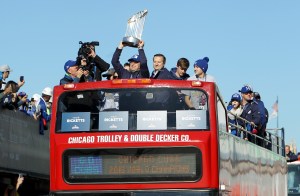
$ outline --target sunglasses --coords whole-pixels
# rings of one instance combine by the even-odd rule
[[[252,92],[245,92],[247,93],[243,93],[246,94],[252,94]]]
[[[113,79],[117,79],[119,77],[117,76],[113,76]]]

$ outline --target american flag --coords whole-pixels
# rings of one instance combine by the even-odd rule
[[[274,103],[272,107],[273,111],[272,110],[271,118],[274,118],[278,116],[278,98],[275,103]]]

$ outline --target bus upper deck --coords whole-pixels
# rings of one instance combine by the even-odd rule
[[[225,105],[215,83],[208,82],[138,79],[128,79],[58,86],[54,88],[53,110],[50,137],[50,189],[52,195],[91,195],[95,194],[134,195],[206,195],[217,195],[230,192],[237,195],[252,194],[254,188],[257,194],[272,195],[274,191],[280,195],[287,189],[277,190],[276,185],[286,183],[286,164],[283,156],[232,135],[228,132],[227,114]],[[185,107],[184,100],[187,95],[192,96],[199,105],[198,110],[190,110]],[[257,180],[255,176],[262,178],[271,189],[260,187],[262,182]]]

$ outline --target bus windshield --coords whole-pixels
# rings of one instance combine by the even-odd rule
[[[293,162],[288,164],[288,189],[289,195],[298,194],[296,195],[300,194],[300,162],[296,161],[298,162]]]
[[[56,132],[113,131],[127,131],[136,130],[140,131],[147,130],[209,130],[208,99],[208,95],[200,89],[181,89],[157,87],[146,88],[106,89],[100,89],[80,91],[68,91],[61,94],[58,101],[57,116]],[[187,99],[194,103],[194,108],[188,108],[186,103]]]

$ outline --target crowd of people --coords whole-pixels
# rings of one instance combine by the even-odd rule
[[[149,71],[146,55],[144,49],[144,41],[141,40],[137,46],[138,54],[133,55],[124,65],[119,61],[123,50],[127,45],[121,41],[117,47],[112,57],[111,63],[113,67],[109,69],[109,64],[103,61],[97,64],[97,68],[102,70],[109,70],[102,75],[108,80],[117,79],[145,78],[158,79],[187,80],[194,80],[212,82],[216,82],[214,77],[208,74],[207,74],[209,59],[208,57],[196,60],[193,65],[194,73],[193,77],[186,73],[190,65],[189,59],[183,58],[178,59],[176,66],[169,70],[165,67],[166,63],[166,57],[162,54],[155,54],[153,57],[153,70],[151,74]],[[253,91],[251,85],[244,85],[238,93],[234,93],[226,110],[230,111],[229,116],[229,122],[237,126],[242,126],[250,133],[255,134],[260,137],[255,138],[250,134],[243,134],[244,139],[254,142],[262,146],[263,142],[262,138],[266,135],[265,131],[268,120],[268,112],[260,98],[260,94]],[[93,75],[81,66],[85,66],[84,62],[79,62],[74,60],[70,60],[66,62],[64,67],[66,74],[60,81],[60,84],[84,82],[93,81],[97,80],[90,77]],[[206,101],[204,95],[191,91],[187,91],[182,93],[179,97],[185,104],[187,108],[192,110],[199,109],[203,109]],[[162,91],[157,97],[160,102],[166,100],[168,96]],[[231,133],[237,136],[240,136],[240,131],[232,125],[231,129]],[[97,56],[93,47],[90,55]],[[246,122],[237,117],[240,117],[247,120]],[[160,96],[165,100],[160,100],[159,97]]]
[[[257,144],[261,146],[265,145],[263,138],[267,137],[266,136],[266,128],[268,121],[269,116],[268,111],[265,107],[263,102],[258,92],[253,92],[251,85],[244,85],[239,92],[241,93],[234,93],[232,96],[227,108],[229,112],[228,116],[228,120],[231,126],[230,129],[232,134],[237,136],[241,136],[241,130],[238,129],[238,127],[242,127],[248,132],[253,134],[243,134],[243,138]],[[259,137],[254,137],[253,135],[257,135]]]
[[[176,66],[169,71],[165,66],[166,62],[166,57],[162,54],[155,54],[153,57],[153,72],[150,74],[144,49],[144,41],[141,40],[138,45],[138,54],[133,55],[123,66],[119,60],[123,50],[127,45],[122,42],[120,42],[113,55],[111,62],[113,68],[110,69],[109,72],[105,73],[103,77],[105,77],[109,74],[117,73],[117,78],[121,79],[140,78],[164,79],[187,80],[195,80],[215,82],[214,77],[206,74],[208,67],[209,58],[207,57],[197,60],[194,64],[194,69],[195,75],[191,77],[186,72],[189,67],[190,63],[188,59],[184,58],[180,58],[177,62]],[[84,82],[95,81],[99,80],[93,77],[93,71],[84,68],[88,65],[83,57],[80,61],[76,60],[69,60],[64,64],[65,76],[60,80],[60,84]],[[101,72],[107,71],[109,68],[109,64],[107,63],[99,57],[100,61],[94,63],[97,71],[98,69]],[[94,47],[91,47],[91,52],[88,57],[89,58],[93,56],[97,57]],[[92,59],[90,62],[94,62]]]
[[[24,77],[20,77],[20,81],[16,82],[11,80],[6,82],[10,74],[13,70],[11,69],[9,65],[2,65],[0,68],[0,104],[2,109],[17,110],[21,111],[27,115],[32,117],[39,122],[39,133],[43,135],[46,128],[47,130],[47,123],[50,121],[51,117],[52,91],[53,88],[47,87],[42,91],[41,95],[35,94],[30,98],[26,92],[20,90],[25,83]]]

